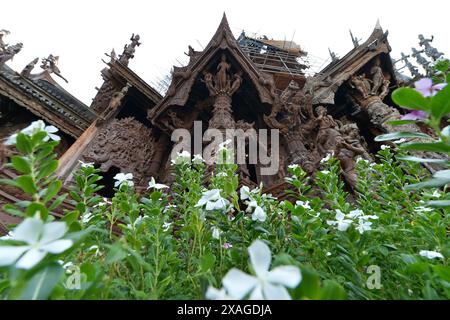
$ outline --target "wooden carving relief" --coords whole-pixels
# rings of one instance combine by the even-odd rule
[[[109,170],[112,166],[119,168],[122,172],[133,173],[135,185],[145,187],[151,175],[151,163],[152,159],[155,155],[155,146],[156,142],[150,129],[135,119],[131,117],[122,119],[115,119],[103,127],[84,155],[84,159],[88,161],[92,161],[99,165],[101,170],[105,172]]]

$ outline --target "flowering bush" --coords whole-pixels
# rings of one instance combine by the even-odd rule
[[[339,160],[328,154],[321,162],[321,169],[311,178],[297,165],[289,165],[285,198],[281,201],[263,192],[263,185],[257,188],[239,187],[235,164],[219,163],[210,173],[200,155],[181,154],[171,163],[175,180],[170,188],[151,177],[146,193],[136,194],[132,173],[120,173],[115,176],[115,195],[111,200],[98,196],[100,173],[91,163],[81,163],[68,193],[62,192],[62,183],[53,176],[58,164],[53,151],[58,139],[53,128],[36,122],[9,140],[19,152],[8,164],[20,174],[17,178],[0,182],[21,189],[32,200],[4,206],[6,212],[23,218],[22,222],[0,240],[0,297],[9,299],[317,299],[450,299],[450,280],[448,228],[450,217],[446,208],[438,205],[446,204],[444,190],[419,189],[411,192],[403,187],[421,185],[429,173],[416,161],[402,162],[408,158],[402,149],[418,149],[418,143],[405,142],[395,154],[388,145],[382,147],[375,162],[359,159],[357,163],[358,180],[355,193],[348,193],[340,176]],[[437,123],[438,112],[432,108],[434,101],[449,93],[447,86],[435,95],[419,100],[425,103],[430,125]],[[447,144],[448,128],[437,132],[440,140],[425,144],[435,152]],[[67,198],[73,205],[58,222],[53,214]],[[401,133],[379,138],[379,140],[409,138],[418,133]],[[447,181],[447,169],[434,174],[434,180]],[[220,158],[228,159],[230,151],[223,147],[219,153]]]

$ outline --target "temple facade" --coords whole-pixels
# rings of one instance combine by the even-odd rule
[[[225,14],[217,30],[204,50],[198,52],[189,46],[189,63],[183,67],[174,67],[170,85],[164,97],[131,70],[128,65],[140,43],[140,36],[133,35],[121,54],[111,53],[102,72],[103,83],[89,108],[79,101],[55,82],[51,76],[62,76],[57,66],[58,58],[51,55],[42,61],[40,73],[32,73],[39,59],[34,60],[18,74],[4,63],[20,51],[21,43],[13,48],[2,46],[0,53],[0,138],[4,139],[38,118],[57,127],[61,131],[62,141],[57,150],[60,162],[57,174],[68,186],[71,182],[72,172],[77,169],[81,161],[94,163],[103,173],[104,197],[113,195],[113,176],[120,172],[132,173],[137,190],[145,190],[151,177],[160,182],[169,184],[172,180],[170,160],[177,141],[172,141],[174,130],[181,129],[194,133],[196,123],[200,123],[202,132],[211,129],[223,130],[230,129],[279,131],[277,150],[279,156],[278,167],[275,174],[261,174],[266,163],[240,163],[238,173],[241,184],[252,186],[263,184],[266,191],[278,195],[286,188],[284,180],[288,165],[296,163],[312,176],[318,168],[320,160],[331,152],[339,159],[342,169],[342,178],[349,190],[355,186],[356,178],[355,165],[357,157],[369,159],[381,147],[373,138],[382,133],[405,130],[405,127],[391,127],[386,121],[400,119],[401,113],[390,99],[390,94],[400,83],[390,55],[391,48],[385,33],[378,23],[367,40],[358,44],[342,58],[333,57],[332,62],[313,76],[305,76],[306,66],[298,58],[307,55],[297,44],[290,42],[251,38],[242,33],[237,39],[232,35]],[[15,190],[2,186],[0,192],[0,203],[12,202],[25,198]],[[15,151],[2,145],[2,165],[0,175],[13,178],[15,173],[2,166]],[[1,212],[0,219],[4,225],[15,220]],[[264,147],[269,154],[274,147],[268,142]],[[408,125],[408,130],[422,131],[419,127]]]

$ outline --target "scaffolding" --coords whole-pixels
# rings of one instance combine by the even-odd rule
[[[270,40],[266,38],[257,39],[246,36],[244,32],[242,32],[237,41],[242,49],[259,69],[266,72],[276,74],[283,74],[291,76],[303,76],[309,67],[305,58],[308,54],[300,49],[300,47],[291,41],[286,41]]]

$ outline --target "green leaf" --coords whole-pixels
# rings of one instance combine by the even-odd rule
[[[16,182],[18,187],[19,187],[26,193],[30,195],[33,195],[37,193],[37,188],[31,176],[27,175],[22,175],[24,176],[20,176],[15,180]]]
[[[450,200],[434,200],[427,202],[428,207],[429,206],[436,207],[449,207],[450,205]]]
[[[109,264],[110,264],[123,260],[125,257],[126,259],[127,254],[119,243],[116,243],[110,247],[110,250],[106,259],[106,263]]]
[[[46,267],[34,275],[27,283],[21,294],[20,299],[25,300],[44,300],[48,298],[59,281],[64,271],[62,267],[58,265],[54,264]]]
[[[428,100],[420,93],[414,89],[410,88],[400,88],[395,90],[392,94],[392,100],[399,106],[408,109],[428,111],[430,108],[430,104]]]
[[[345,300],[347,297],[346,290],[345,292],[344,288],[335,281],[331,280],[325,280],[323,284],[323,287],[320,292],[320,299],[323,300]]]
[[[44,196],[43,201],[45,203],[49,201],[55,196],[57,195],[60,190],[62,186],[62,182],[60,180],[56,180],[51,183],[50,184],[47,189]]]
[[[16,141],[16,147],[19,152],[26,154],[30,154],[32,151],[32,146],[30,138],[26,135],[22,133],[18,133]]]
[[[200,262],[200,266],[202,271],[205,272],[211,269],[214,265],[216,259],[214,255],[213,254],[209,252],[201,257]]]
[[[49,176],[56,171],[56,170],[58,166],[58,162],[57,160],[53,160],[49,162],[49,163],[44,166],[43,166],[38,175],[37,178],[39,180],[43,178],[45,178]]]
[[[3,206],[3,210],[7,213],[14,216],[24,217],[24,213],[15,207],[15,206],[11,204],[7,204]]]
[[[28,217],[32,217],[38,214],[42,220],[46,220],[48,216],[48,210],[45,206],[40,203],[33,202],[28,206],[26,210],[26,214]]]
[[[438,60],[434,67],[437,71],[446,72],[448,71],[450,64],[450,60],[446,59],[442,59],[444,60]]]
[[[423,158],[412,156],[405,156],[401,157],[398,157],[398,159],[406,161],[418,162],[423,163],[439,163],[443,164],[448,163],[448,161],[443,159],[439,159]]]
[[[393,121],[388,121],[385,123],[394,126],[399,126],[409,124],[414,124],[418,121],[414,120],[391,120]]]
[[[310,299],[316,299],[320,298],[320,279],[317,273],[313,270],[306,267],[301,267],[302,280],[299,286],[295,289],[294,294],[295,299],[309,298]]]
[[[61,220],[64,220],[69,227],[73,222],[77,221],[79,216],[79,212],[76,210],[66,214],[65,214],[63,219]]]
[[[435,117],[436,119],[440,119],[444,116],[450,113],[450,86],[446,86],[446,87],[439,91],[431,100],[431,115]]]
[[[26,158],[19,156],[14,156],[11,158],[11,162],[14,169],[22,173],[27,174],[31,173],[31,168],[30,164]]]
[[[408,142],[401,145],[400,148],[404,149],[405,150],[428,151],[437,152],[450,152],[450,145],[448,145],[442,142],[430,143],[429,143]]]
[[[427,188],[434,188],[443,186],[449,183],[450,183],[450,182],[448,179],[444,179],[440,178],[441,179],[432,179],[422,182],[416,184],[408,185],[405,186],[405,190],[409,190]]]
[[[51,205],[49,208],[50,211],[54,210],[60,206],[61,204],[66,198],[68,194],[66,193],[56,198],[56,199]]]
[[[448,75],[447,73],[446,82],[449,83],[450,83],[450,72]]]
[[[395,140],[403,138],[427,138],[431,139],[432,138],[428,135],[423,133],[403,132],[393,132],[395,133],[391,133],[380,135],[376,137],[375,136],[375,141],[379,142],[384,141]]]
[[[439,277],[448,282],[450,282],[450,266],[438,265],[433,265],[432,268],[433,270]]]
[[[7,185],[15,187],[19,187],[16,181],[11,179],[0,179],[0,184]]]

